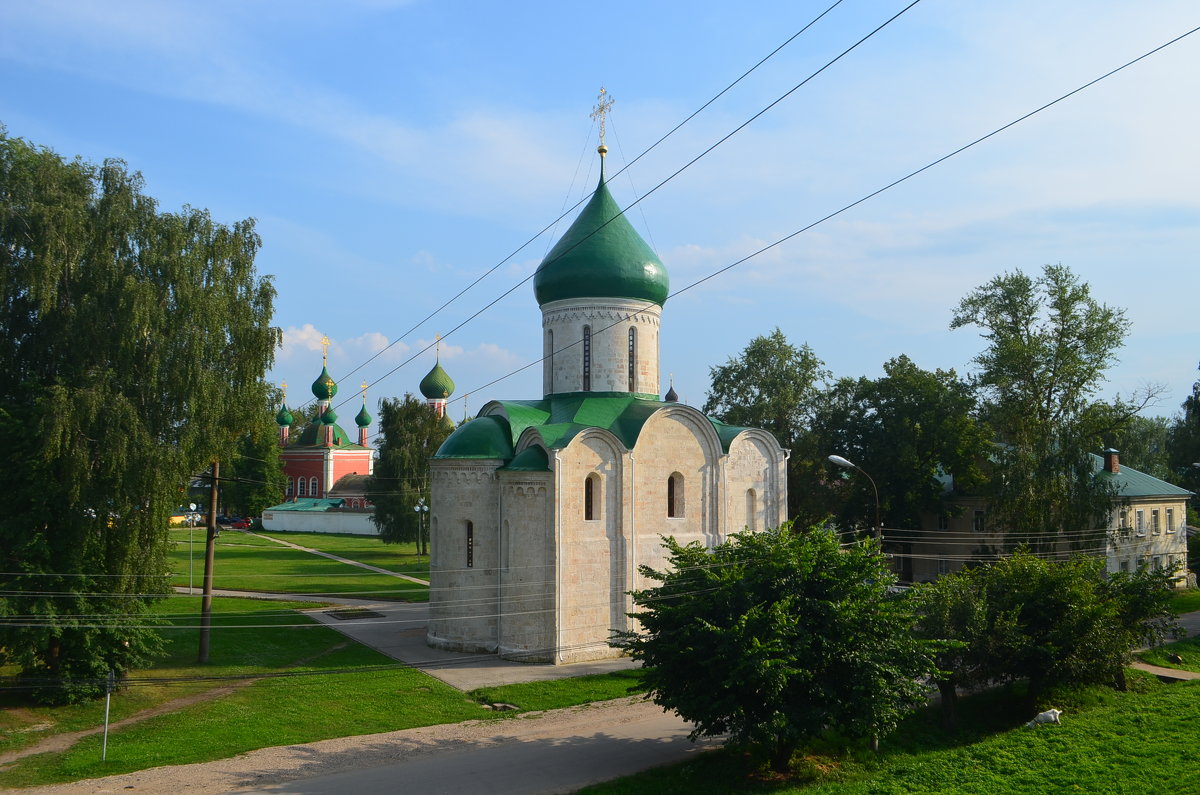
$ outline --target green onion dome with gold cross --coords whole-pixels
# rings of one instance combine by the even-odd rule
[[[454,392],[455,383],[441,366],[439,361],[420,382],[419,387],[421,393],[428,400],[445,400]]]
[[[563,236],[542,261],[534,278],[534,290],[539,306],[558,300],[595,297],[640,299],[662,306],[669,293],[669,279],[663,263],[628,221],[609,191],[603,170],[602,160],[600,181],[589,202]]]

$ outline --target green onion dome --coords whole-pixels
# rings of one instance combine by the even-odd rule
[[[364,404],[355,418],[355,422],[358,427],[363,428],[369,426],[372,421],[372,417],[368,412],[365,404]]]
[[[311,388],[313,396],[320,400],[330,400],[337,394],[337,385],[328,372],[326,367],[323,367],[322,372],[313,383]]]
[[[321,415],[316,419],[323,424],[332,425],[336,423],[338,416],[332,406],[329,406],[322,415]]]
[[[602,173],[600,182],[588,204],[540,264],[534,279],[535,296],[540,306],[556,300],[598,297],[637,299],[663,305],[669,293],[669,279],[664,265],[628,221],[611,195]]]
[[[427,400],[440,400],[448,398],[454,392],[455,384],[438,362],[422,380],[418,386],[422,394]]]
[[[275,420],[279,426],[291,426],[294,422],[294,416],[284,403],[276,415]]]

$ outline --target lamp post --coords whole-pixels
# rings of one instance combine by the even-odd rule
[[[875,500],[875,538],[881,545],[882,539],[882,530],[880,506],[879,493],[876,485],[873,479],[865,470],[843,457],[838,455],[829,455],[827,458],[828,461],[840,467],[857,470],[867,477],[873,488]]]
[[[429,508],[423,497],[418,500],[417,504],[413,509],[418,515],[419,530],[418,537],[418,555],[424,554],[424,524],[425,516],[428,512]]]

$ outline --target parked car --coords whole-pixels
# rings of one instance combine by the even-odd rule
[[[249,518],[242,518],[235,521],[231,524],[232,529],[245,530],[250,529],[251,521]]]

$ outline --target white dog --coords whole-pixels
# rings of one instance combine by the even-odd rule
[[[1039,724],[1061,724],[1060,717],[1063,710],[1055,709],[1051,709],[1040,713],[1032,720],[1026,724],[1027,727],[1032,728]]]

